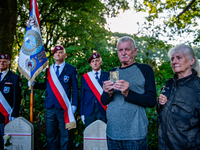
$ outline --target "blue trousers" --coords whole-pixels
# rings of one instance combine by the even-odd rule
[[[99,111],[97,104],[95,103],[94,109],[92,114],[90,115],[92,116],[85,116],[85,128],[93,122],[97,120],[101,120],[106,123],[106,116],[103,116]]]
[[[61,108],[60,108],[52,107],[54,108],[46,109],[45,119],[46,123],[46,138],[48,150],[58,150],[60,148],[60,150],[69,150],[69,132],[66,128],[65,130],[64,114],[64,110]],[[60,146],[59,147],[59,142],[60,144]],[[60,138],[60,142],[59,141]]]
[[[4,149],[4,138],[3,140],[4,132],[4,126],[5,124],[4,123],[0,123],[0,149]]]
[[[108,150],[148,150],[147,141],[147,139],[146,138],[141,140],[112,140],[111,138],[107,137]]]

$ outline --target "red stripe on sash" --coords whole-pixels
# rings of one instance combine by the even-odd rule
[[[10,122],[9,119],[9,114],[0,102],[0,111],[5,117],[5,125]]]
[[[60,93],[56,87],[52,79],[49,68],[47,70],[47,74],[48,80],[53,92],[60,104],[64,110],[64,113],[65,123],[69,123],[70,122],[69,119],[68,113],[68,109]]]
[[[98,90],[97,90],[95,86],[91,80],[87,73],[82,76],[85,78],[85,79],[90,88],[100,103],[106,112],[107,109],[107,106],[104,106],[101,102],[101,95]]]

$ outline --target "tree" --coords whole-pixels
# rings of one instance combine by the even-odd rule
[[[90,69],[90,67],[87,61],[93,50],[99,51],[102,55],[106,55],[107,40],[110,37],[111,33],[107,31],[104,27],[106,22],[105,15],[114,16],[118,14],[117,9],[129,9],[126,1],[122,1],[113,0],[104,2],[99,0],[68,0],[70,1],[62,0],[38,0],[38,6],[40,15],[41,31],[46,52],[49,59],[50,65],[54,62],[51,53],[52,53],[52,49],[56,44],[60,44],[64,46],[66,50],[67,54],[67,62],[77,67],[78,69],[79,89],[80,87],[80,79],[82,75]],[[34,122],[33,122],[35,129],[35,142],[39,144],[36,145],[36,149],[45,149],[46,147],[45,138],[46,140],[45,131],[44,108],[43,103],[45,96],[44,91],[34,90]],[[13,46],[14,50],[19,51],[23,42],[24,34],[29,15],[29,9],[30,5],[29,0],[17,0],[18,5],[17,9],[18,15],[18,20],[16,28],[16,36]],[[27,85],[27,80],[23,77],[23,88],[22,93],[23,97],[21,107],[20,115],[28,119],[29,119],[30,96]],[[77,130],[73,130],[75,131],[74,135],[77,136],[74,140],[77,147],[83,140],[82,136],[83,130],[83,126],[80,118],[78,110],[76,114],[77,126]],[[35,81],[42,82],[46,73],[42,72],[44,73],[39,74]]]
[[[106,23],[105,16],[106,15],[112,16],[116,16],[117,10],[122,9],[124,10],[129,8],[126,1],[121,2],[115,0],[109,1],[104,3],[99,0],[89,0],[91,1],[83,0],[72,0],[68,1],[62,0],[38,0],[38,6],[40,14],[41,30],[42,35],[44,40],[45,49],[48,53],[54,45],[59,43],[67,47],[71,45],[83,46],[87,50],[92,51],[96,44],[100,46],[108,39],[110,34],[104,27]],[[18,46],[21,46],[21,41],[24,30],[26,26],[26,21],[28,20],[29,8],[29,3],[26,3],[30,0],[18,0],[18,13],[19,17],[17,25],[17,42]]]
[[[14,39],[15,29],[16,31],[17,13],[17,0],[1,0],[0,5],[0,54],[5,53],[6,53],[10,56],[12,56],[11,53]]]
[[[152,34],[156,37],[157,37],[162,34],[166,34],[163,36],[167,36],[171,39],[172,39],[176,40],[176,36],[183,36],[187,38],[187,42],[189,43],[191,42],[195,44],[199,44],[200,38],[200,31],[198,27],[199,25],[200,13],[199,15],[200,8],[199,6],[200,0],[178,0],[180,1],[172,0],[167,0],[163,1],[159,0],[153,0],[149,1],[147,0],[143,0],[142,2],[138,0],[135,0],[135,2],[134,7],[137,12],[148,12],[149,16],[146,17],[147,22],[146,24],[148,31],[153,25]],[[158,20],[163,20],[163,24],[157,24]],[[193,40],[190,39],[192,38]]]
[[[89,50],[93,49],[94,43],[101,45],[101,43],[105,44],[106,39],[108,39],[110,34],[104,27],[106,23],[105,16],[115,17],[119,13],[118,10],[123,9],[123,12],[129,8],[127,0],[122,1],[114,0],[109,1],[99,0],[71,0],[67,1],[63,0],[38,0],[38,6],[40,14],[42,34],[46,52],[50,51],[53,45],[60,43],[65,46],[74,45],[84,45],[85,49]],[[8,0],[4,1],[2,0],[0,6],[0,53],[6,53],[12,56],[12,62],[19,53],[23,40],[27,21],[28,21],[30,5],[30,0]],[[12,69],[17,67],[15,64]]]

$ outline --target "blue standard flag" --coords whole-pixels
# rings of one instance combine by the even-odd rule
[[[32,83],[38,74],[47,66],[48,62],[44,48],[40,31],[40,24],[39,13],[36,0],[31,0],[30,14],[27,26],[23,43],[20,51],[18,63],[18,67],[19,71],[26,79],[31,81],[31,83]]]

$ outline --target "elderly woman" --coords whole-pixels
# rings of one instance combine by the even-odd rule
[[[194,52],[190,46],[184,45],[178,45],[170,50],[168,54],[171,60],[171,66],[175,74],[174,77],[167,80],[165,87],[159,97],[158,102],[158,109],[160,125],[159,126],[159,150],[200,150],[200,79],[197,75],[200,73],[198,60],[195,56]]]

